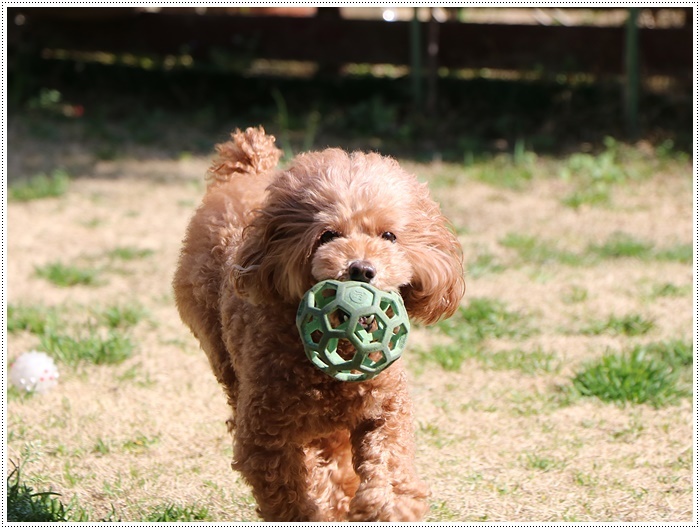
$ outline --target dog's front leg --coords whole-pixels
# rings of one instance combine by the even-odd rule
[[[258,513],[265,521],[284,522],[318,521],[318,509],[308,496],[306,478],[305,454],[300,446],[288,445],[278,448],[269,448],[247,441],[246,436],[239,436],[234,445],[234,459],[232,466],[235,470],[240,471],[252,488],[253,494],[258,504]]]
[[[353,464],[360,479],[360,485],[350,505],[349,521],[381,521],[385,522],[420,521],[427,510],[427,488],[416,476],[413,463],[414,450],[413,431],[410,411],[397,409],[387,416],[362,422],[352,434]]]

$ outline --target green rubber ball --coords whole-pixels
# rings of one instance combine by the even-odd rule
[[[363,381],[374,377],[399,358],[405,346],[410,328],[408,316],[401,296],[396,292],[384,292],[364,282],[327,280],[314,285],[302,298],[297,313],[296,322],[308,359],[320,370],[341,381]]]

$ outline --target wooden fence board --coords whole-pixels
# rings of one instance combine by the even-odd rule
[[[8,40],[12,48],[18,46],[118,53],[138,53],[164,55],[187,53],[198,59],[209,59],[213,50],[224,51],[243,58],[315,61],[326,64],[360,63],[410,65],[410,23],[322,18],[253,17],[135,12],[129,9],[109,13],[87,8],[81,17],[60,15],[56,9],[34,8],[8,8]],[[445,21],[439,25],[439,52],[436,66],[452,68],[487,68],[517,70],[539,69],[555,72],[586,72],[596,74],[623,74],[624,27],[506,25],[471,24]],[[657,74],[689,77],[692,73],[692,28],[640,29],[641,71],[645,74]],[[14,17],[21,11],[25,17],[23,25],[13,24]],[[425,43],[427,25],[422,23],[423,39]]]

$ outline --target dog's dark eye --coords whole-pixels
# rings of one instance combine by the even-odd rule
[[[394,243],[396,242],[396,236],[394,233],[390,232],[383,232],[381,236],[382,238],[391,242]]]
[[[340,233],[337,232],[332,230],[326,230],[321,236],[318,242],[322,245],[331,241],[336,238],[340,236]]]

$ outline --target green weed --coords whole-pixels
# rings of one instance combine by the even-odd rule
[[[26,181],[15,183],[9,186],[9,199],[12,201],[29,201],[44,198],[60,197],[66,193],[68,189],[70,181],[70,177],[65,171],[59,170],[55,170],[49,175],[43,174],[39,174]]]
[[[588,298],[588,290],[582,287],[576,286],[570,286],[561,296],[562,301],[567,304],[575,304],[585,302]]]
[[[610,186],[604,183],[595,183],[588,186],[584,186],[575,190],[562,199],[562,204],[573,209],[577,209],[585,205],[600,207],[609,205],[611,202],[611,191]]]
[[[105,455],[110,453],[112,448],[112,444],[110,441],[106,441],[99,437],[93,448],[93,452],[97,453],[101,455]]]
[[[641,175],[632,173],[623,162],[623,151],[618,143],[612,138],[608,137],[604,140],[605,144],[605,150],[599,154],[579,153],[571,155],[559,173],[564,180],[576,182],[576,187],[572,192],[561,200],[567,207],[578,208],[584,205],[595,206],[607,206],[611,200],[611,193],[615,185],[620,185],[637,178]]]
[[[463,362],[468,358],[474,358],[493,366],[506,364],[505,354],[491,358],[480,346],[483,341],[490,338],[524,338],[536,332],[529,324],[527,317],[516,312],[508,311],[502,302],[485,298],[474,298],[467,307],[461,307],[451,319],[438,323],[438,328],[449,337],[453,339],[453,343],[436,346],[429,350],[417,350],[420,359],[436,363],[449,372],[459,370]]]
[[[692,294],[692,286],[681,286],[670,283],[659,283],[653,285],[650,289],[648,296],[652,299],[659,297],[679,297]]]
[[[535,237],[513,233],[509,233],[506,237],[501,240],[500,244],[505,247],[515,250],[522,261],[533,264],[542,265],[552,263],[571,265],[578,265],[583,264],[583,258],[574,253],[558,249],[556,246],[539,240]]]
[[[456,522],[461,521],[459,513],[453,509],[449,507],[446,501],[441,501],[439,502],[432,502],[430,505],[430,512],[428,521],[439,522],[454,521]]]
[[[131,304],[129,305],[116,305],[108,307],[97,313],[98,321],[102,323],[111,329],[123,328],[127,328],[135,326],[147,315],[147,311],[139,304]]]
[[[21,331],[26,331],[35,334],[41,334],[45,333],[47,329],[56,327],[58,321],[58,317],[56,309],[47,307],[40,305],[28,306],[8,304],[6,326],[8,332],[13,333]]]
[[[657,251],[653,256],[658,260],[679,262],[685,264],[692,264],[693,260],[693,248],[691,244],[680,244]]]
[[[122,373],[115,375],[115,379],[119,382],[130,382],[139,387],[147,388],[155,385],[155,382],[151,378],[149,373],[143,371],[143,367],[141,363],[132,366]]]
[[[439,323],[438,327],[447,335],[467,342],[480,341],[489,338],[523,338],[531,335],[534,331],[529,325],[525,316],[519,313],[507,310],[502,302],[486,298],[473,298],[467,307],[460,307],[457,313],[450,319]]]
[[[595,263],[602,259],[615,259],[630,258],[644,260],[676,261],[687,264],[692,262],[693,252],[692,245],[682,244],[656,250],[653,244],[623,233],[615,233],[602,243],[590,244],[585,251],[578,253],[560,249],[553,243],[539,240],[538,237],[514,233],[510,233],[499,242],[504,247],[514,250],[522,262],[540,265],[544,265],[553,263],[571,266],[578,266]]]
[[[598,478],[592,475],[585,473],[581,471],[577,471],[574,475],[573,479],[576,484],[583,487],[590,487],[592,488],[597,486],[599,481]]]
[[[76,266],[63,264],[59,262],[54,262],[43,266],[35,267],[35,274],[39,277],[44,278],[56,286],[67,287],[79,285],[92,286],[96,286],[100,284],[99,277],[99,271],[93,268],[81,268]]]
[[[446,371],[458,371],[465,360],[472,355],[471,351],[467,348],[471,345],[457,344],[435,346],[429,350],[419,350],[418,355],[421,360],[428,361],[436,363]]]
[[[652,256],[653,245],[649,243],[639,240],[629,235],[621,233],[615,233],[606,241],[601,245],[590,245],[588,249],[589,253],[605,259],[628,258],[647,259]]]
[[[605,150],[598,154],[582,153],[577,153],[573,154],[569,157],[561,171],[561,177],[567,180],[581,180],[587,183],[596,182],[602,182],[610,184],[621,183],[631,179],[631,175],[626,171],[621,163],[619,145],[613,138],[609,137],[604,139]]]
[[[565,466],[564,462],[553,459],[554,458],[547,457],[532,453],[528,453],[524,455],[525,465],[528,468],[538,470],[545,472]]]
[[[648,403],[656,407],[672,403],[685,393],[676,386],[678,375],[672,365],[658,359],[658,354],[646,347],[637,347],[626,354],[605,354],[600,360],[587,364],[573,379],[573,386],[582,396],[595,396],[606,402],[623,403],[627,402],[639,404]]]
[[[130,261],[138,259],[142,259],[153,255],[154,251],[150,249],[145,249],[128,246],[124,247],[118,247],[113,249],[107,253],[108,258],[117,259],[125,261]]]
[[[6,479],[7,486],[7,522],[68,522],[68,513],[62,502],[56,498],[60,495],[54,492],[34,492],[33,488],[20,481],[20,468],[16,465]]]
[[[597,335],[606,334],[632,336],[637,336],[645,334],[651,330],[654,326],[653,320],[645,318],[638,314],[631,314],[623,316],[618,316],[610,315],[606,320],[596,320],[592,321],[586,326],[580,330],[580,333],[586,335]]]
[[[652,343],[638,346],[634,349],[638,349],[643,353],[669,366],[677,377],[676,387],[681,395],[691,395],[693,387],[693,374],[692,369],[694,356],[692,342],[681,340],[668,340],[670,341]]]
[[[639,438],[644,430],[643,422],[640,421],[638,417],[632,416],[629,426],[611,432],[611,437],[614,441],[627,443],[632,442]]]
[[[580,396],[578,393],[572,390],[567,386],[562,387],[556,386],[553,391],[542,392],[520,391],[511,391],[506,395],[505,400],[510,406],[509,412],[516,417],[522,416],[526,417],[539,415],[545,413],[550,413],[555,410],[568,406],[575,402]]]
[[[693,363],[693,346],[690,341],[676,340],[669,340],[671,341],[653,343],[637,346],[638,349],[651,356],[669,365],[674,369],[678,369],[692,367]]]
[[[561,367],[560,363],[555,354],[537,348],[532,351],[527,351],[520,349],[503,350],[492,353],[482,352],[478,356],[479,361],[488,369],[499,370],[516,370],[528,375],[543,373],[553,373],[558,371]]]
[[[437,425],[430,423],[423,423],[419,425],[419,433],[426,438],[427,442],[438,448],[444,448],[444,447],[454,443],[454,440],[441,431]]]
[[[212,521],[207,507],[199,507],[195,505],[187,506],[182,506],[174,504],[156,506],[151,512],[146,515],[143,521],[148,522],[191,522]]]
[[[471,277],[478,278],[491,273],[498,273],[504,271],[505,267],[499,263],[497,259],[493,254],[487,253],[483,253],[476,256],[476,258],[467,264],[467,271]]]
[[[72,336],[56,331],[48,332],[41,337],[41,347],[59,361],[68,365],[75,366],[81,363],[86,363],[100,365],[121,363],[132,355],[134,346],[129,337],[115,331],[110,331],[104,337],[96,328],[88,328],[87,334],[76,338]]]
[[[618,232],[613,234],[603,244],[592,244],[588,246],[587,253],[595,257],[605,259],[631,258],[642,260],[674,261],[686,264],[692,263],[693,253],[692,245],[688,244],[679,244],[665,248],[656,249],[652,243],[638,239],[628,234]]]
[[[465,156],[465,164],[474,178],[489,185],[516,190],[523,190],[527,184],[533,180],[536,170],[537,157],[535,153],[526,150],[523,142],[519,141],[515,143],[513,154],[500,154],[490,159],[475,162],[472,157]]]
[[[130,451],[136,451],[138,452],[143,451],[154,445],[159,441],[159,437],[152,437],[150,438],[140,433],[135,439],[125,441],[122,446],[125,450]]]

